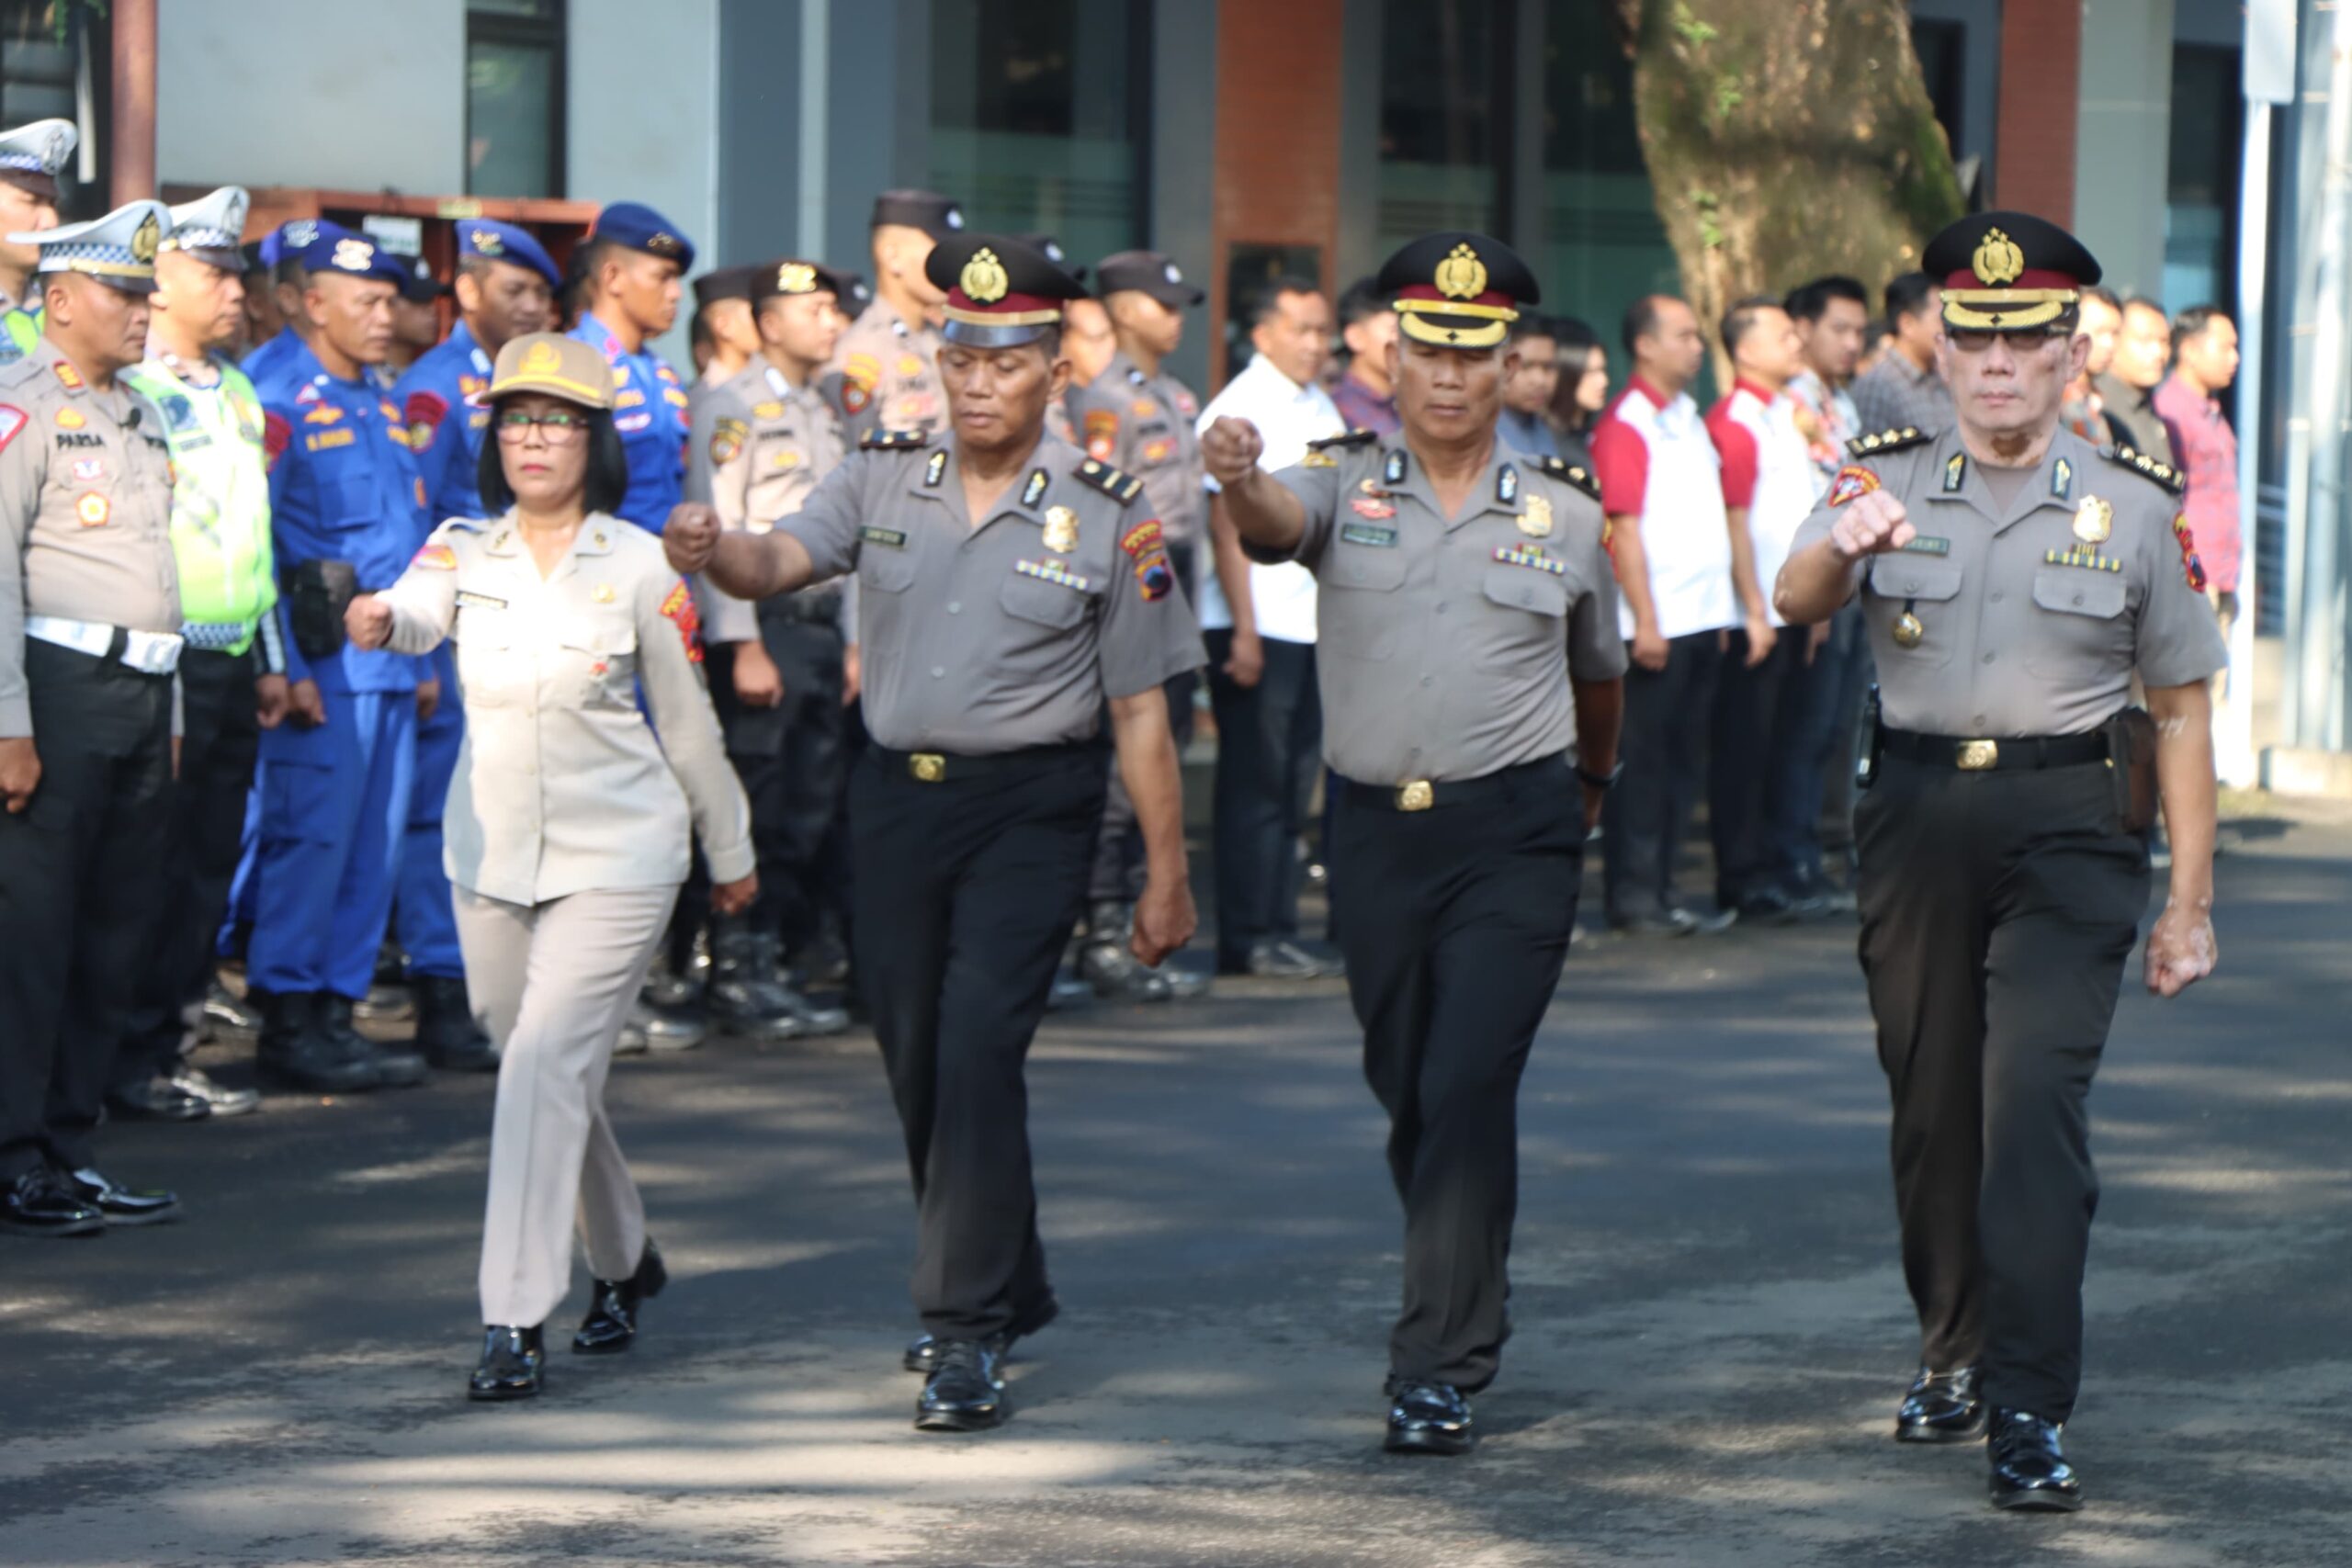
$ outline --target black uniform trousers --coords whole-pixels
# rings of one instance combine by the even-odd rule
[[[1213,790],[1213,853],[1217,954],[1221,969],[1244,968],[1254,944],[1298,935],[1297,907],[1302,873],[1300,843],[1319,772],[1322,724],[1315,645],[1265,637],[1263,671],[1255,686],[1239,686],[1223,669],[1231,653],[1232,632],[1228,629],[1205,632],[1209,692],[1217,728],[1218,750]]]
[[[1105,747],[1090,744],[970,759],[948,756],[939,783],[915,779],[905,754],[871,745],[859,761],[849,816],[855,860],[854,967],[884,1057],[906,1145],[920,1216],[911,1292],[926,1330],[940,1337],[976,1338],[1039,1327],[1055,1311],[1040,1240],[1026,1124],[1025,1058],[1080,905],[1104,800]]]
[[[1995,1404],[2065,1421],[2079,1388],[2082,1329],[2080,1291],[2098,1185],[2088,1146],[2086,1102],[2150,886],[2146,838],[2121,830],[2111,771],[2102,763],[2038,771],[1967,773],[1888,758],[1859,805],[1860,954],[1894,1103],[1892,1154],[1906,1280],[1921,1319],[1923,1361],[1938,1371],[1979,1364],[1984,1395]]]
[[[757,607],[762,643],[778,669],[785,690],[784,702],[770,710],[747,707],[734,696],[730,644],[714,649],[710,684],[730,759],[747,795],[761,894],[754,918],[779,932],[787,950],[801,951],[816,938],[828,905],[846,899],[846,850],[842,830],[849,759],[842,639],[834,623],[835,598],[804,611],[787,597],[764,601]]]
[[[1625,673],[1621,760],[1624,772],[1605,805],[1604,894],[1607,913],[1612,920],[1659,912],[1674,903],[1675,866],[1681,839],[1704,783],[1710,715],[1722,660],[1718,632],[1712,630],[1670,639],[1667,666],[1656,672],[1633,663]]]
[[[185,1010],[204,997],[217,964],[217,940],[240,859],[243,829],[255,770],[259,739],[254,682],[260,666],[252,649],[237,654],[191,649],[184,652],[178,666],[182,693],[182,742],[178,775],[171,789],[169,831],[153,950],[112,1077],[116,1082],[130,1086],[173,1068],[186,1042]]]
[[[0,815],[0,1184],[46,1162],[67,1169],[86,1167],[116,1053],[148,953],[169,835],[171,680],[28,637],[24,662],[42,777],[26,812]]]
[[[1716,903],[1735,908],[1744,900],[1779,886],[1781,878],[1769,832],[1768,800],[1772,739],[1783,692],[1788,689],[1792,668],[1802,671],[1808,626],[1783,627],[1772,649],[1759,663],[1748,665],[1749,640],[1745,628],[1730,631],[1712,706],[1708,751],[1709,825],[1716,868]]]
[[[1343,782],[1331,870],[1335,891],[1354,913],[1340,929],[1351,1001],[1364,1035],[1364,1073],[1391,1122],[1387,1160],[1406,1213],[1402,1309],[1389,1341],[1393,1374],[1476,1391],[1493,1381],[1509,1328],[1507,1264],[1517,1199],[1517,1089],[1532,1043],[1558,983],[1575,919],[1582,862],[1581,793],[1563,759],[1555,758],[1479,780],[1454,805],[1442,782],[1430,809],[1396,811],[1391,790]]]

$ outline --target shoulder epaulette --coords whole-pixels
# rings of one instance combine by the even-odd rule
[[[1142,492],[1143,481],[1116,468],[1090,457],[1085,460],[1073,471],[1079,479],[1115,500],[1123,506],[1133,502]]]
[[[1586,467],[1571,464],[1558,457],[1545,456],[1536,459],[1536,467],[1547,476],[1565,481],[1598,502],[1602,492],[1598,479]]]
[[[875,430],[864,435],[859,444],[861,450],[892,451],[907,452],[922,449],[929,445],[929,438],[923,432],[909,430],[891,431]]]
[[[2186,476],[2177,468],[2159,461],[2125,443],[2119,443],[2112,446],[2101,448],[2101,455],[2118,465],[2139,473],[2173,494],[2179,495],[2186,491]]]
[[[1309,440],[1306,446],[1311,450],[1324,450],[1333,448],[1363,446],[1375,442],[1379,439],[1378,432],[1357,426],[1340,435]]]
[[[1930,442],[1934,439],[1933,434],[1912,426],[1903,426],[1849,439],[1846,444],[1849,454],[1857,458],[1880,456]]]

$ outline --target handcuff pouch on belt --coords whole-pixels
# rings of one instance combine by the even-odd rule
[[[2125,832],[2144,832],[2155,825],[2159,800],[2156,766],[2157,729],[2150,713],[2137,706],[2126,706],[2105,725],[2117,807]]]
[[[291,634],[298,649],[307,660],[322,660],[337,654],[345,643],[345,612],[357,592],[356,567],[350,562],[336,560],[307,560],[287,568],[283,580]]]

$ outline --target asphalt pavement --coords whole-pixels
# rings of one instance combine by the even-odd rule
[[[1527,1074],[1512,1340],[1470,1459],[1396,1461],[1379,1452],[1384,1336],[1396,1302],[1400,1226],[1342,987],[1228,982],[1202,1002],[1057,1015],[1029,1073],[1045,1231],[1065,1314],[1016,1354],[1007,1428],[967,1438],[911,1431],[916,1380],[899,1370],[911,1224],[903,1157],[871,1040],[706,1049],[618,1065],[610,1099],[673,1278],[631,1355],[590,1362],[558,1351],[540,1401],[485,1408],[461,1397],[478,1342],[473,1290],[491,1092],[486,1078],[338,1101],[280,1096],[239,1122],[108,1130],[107,1168],[181,1189],[186,1222],[85,1243],[0,1242],[0,1563],[62,1568],[291,1563],[1329,1564],[2155,1565],[2352,1563],[2352,823],[2261,817],[2234,827],[2220,874],[2223,972],[2179,1003],[2156,1004],[2131,981],[2092,1106],[2105,1193],[2090,1263],[2087,1392],[2067,1436],[2093,1501],[2075,1517],[2000,1516],[1984,1504],[1982,1450],[1899,1450],[1886,1435],[1915,1353],[1884,1161],[1887,1112],[1847,926],[1578,946]],[[585,1276],[548,1337],[564,1342],[585,1301]]]

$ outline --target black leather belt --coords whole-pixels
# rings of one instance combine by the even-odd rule
[[[1109,749],[1105,741],[1097,740],[1069,744],[1030,748],[999,753],[969,755],[926,751],[906,752],[876,745],[869,746],[868,752],[889,773],[902,773],[921,784],[944,784],[1023,771],[1036,771],[1052,765],[1087,758],[1106,760]]]
[[[1883,754],[1913,762],[1969,772],[2038,770],[2083,765],[2109,760],[2109,747],[2106,734],[2098,731],[2066,736],[1978,739],[1930,735],[1884,728],[1880,732]]]
[[[842,596],[837,592],[812,595],[805,592],[775,596],[760,602],[756,612],[760,618],[786,624],[836,626],[840,617]]]
[[[1563,787],[1574,782],[1563,754],[1510,767],[1492,773],[1466,780],[1408,780],[1393,785],[1379,785],[1341,778],[1344,798],[1351,805],[1403,812],[1418,812],[1435,808],[1504,802],[1531,784],[1542,784],[1544,773],[1556,773]]]

